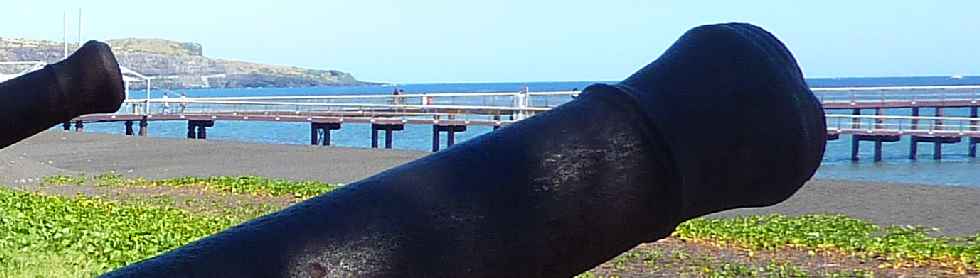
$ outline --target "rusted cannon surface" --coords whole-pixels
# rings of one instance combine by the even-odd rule
[[[579,98],[555,109],[285,209],[104,275],[108,277],[342,277],[350,276],[505,277],[567,277],[589,269],[639,244],[666,237],[683,220],[726,209],[771,205],[785,200],[815,173],[825,147],[825,126],[821,106],[806,86],[796,62],[783,45],[769,33],[749,24],[720,24],[692,28],[658,59],[619,84],[590,86]],[[22,78],[20,87],[5,84],[0,93],[5,100],[23,98],[8,96],[13,88],[42,88],[48,92],[63,92],[54,68],[45,76]],[[55,115],[34,125],[5,126],[3,130],[43,128],[68,117],[60,102],[42,99],[33,110],[45,109]]]

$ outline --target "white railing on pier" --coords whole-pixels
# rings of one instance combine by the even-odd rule
[[[578,91],[567,92],[467,93],[442,93],[391,95],[343,95],[216,97],[193,98],[183,97],[126,100],[125,105],[130,108],[121,110],[116,114],[139,114],[143,115],[192,113],[196,114],[219,113],[277,113],[312,114],[338,112],[385,113],[412,113],[445,114],[447,110],[459,115],[513,116],[519,119],[545,111],[569,101],[578,95]]]
[[[980,137],[980,118],[958,117],[899,116],[891,115],[857,115],[827,114],[826,119],[828,132],[843,134],[871,134],[894,135],[922,135],[953,136],[964,137],[962,136]]]
[[[980,86],[970,85],[963,85],[959,86],[898,86],[876,87],[851,87],[829,88],[810,88],[823,104],[834,104],[838,103],[851,104],[864,103],[907,102],[913,104],[917,102],[951,102],[956,101],[961,102],[980,103]]]
[[[126,100],[126,107],[115,114],[155,115],[160,114],[263,114],[322,115],[349,115],[363,117],[397,117],[438,118],[444,116],[462,119],[499,119],[503,117],[518,120],[545,111],[572,100],[579,95],[581,91],[521,92],[460,93],[388,94],[350,94],[295,96],[192,97],[179,97]],[[980,86],[898,86],[884,87],[811,88],[823,103],[869,103],[901,101],[918,102],[969,101],[980,106]],[[975,135],[976,119],[951,117],[923,117],[876,115],[828,115],[828,129],[839,132],[940,132],[945,133],[962,131]]]

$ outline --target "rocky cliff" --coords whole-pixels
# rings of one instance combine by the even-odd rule
[[[129,38],[108,41],[121,65],[143,74],[154,77],[154,88],[218,88],[339,86],[368,84],[357,80],[348,73],[332,70],[318,70],[287,66],[267,65],[238,61],[208,58],[204,54],[203,47],[198,43],[179,42],[157,39],[138,39]],[[20,39],[0,38],[0,61],[42,61],[50,63],[60,60],[63,56],[63,46],[60,42]],[[75,49],[77,45],[69,45],[69,49]]]

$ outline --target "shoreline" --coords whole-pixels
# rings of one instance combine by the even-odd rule
[[[427,155],[430,152],[297,145],[247,143],[231,141],[206,141],[151,137],[131,137],[107,134],[47,131],[0,151],[0,184],[11,186],[18,184],[38,182],[40,178],[55,175],[96,175],[113,171],[124,176],[154,179],[189,176],[231,176],[250,175],[297,180],[316,180],[332,183],[350,183]],[[938,235],[972,236],[980,232],[980,188],[960,186],[945,186],[824,179],[813,179],[787,201],[770,207],[731,210],[707,216],[714,217],[778,213],[788,215],[813,214],[842,214],[870,221],[881,226],[900,225],[916,225],[939,228]]]

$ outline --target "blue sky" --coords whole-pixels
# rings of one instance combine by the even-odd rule
[[[83,6],[84,39],[103,39],[129,37],[161,38],[202,43],[207,56],[350,72],[361,80],[409,83],[436,82],[620,80],[653,59],[687,29],[702,24],[735,21],[751,22],[771,31],[791,49],[808,77],[940,75],[980,74],[980,1],[638,1],[624,0],[588,1],[512,0],[472,1],[428,0],[398,1],[369,0],[273,1],[55,1],[5,1],[0,6],[0,36],[61,40],[63,9],[74,22],[78,8]]]

